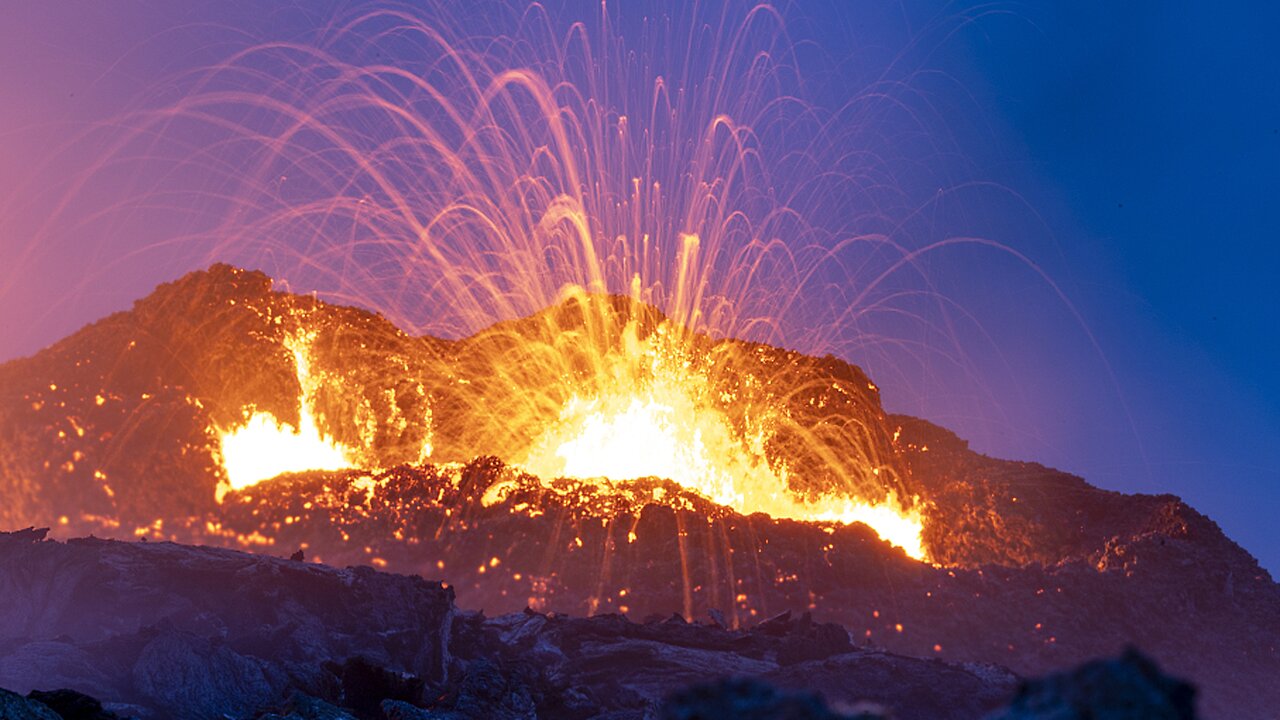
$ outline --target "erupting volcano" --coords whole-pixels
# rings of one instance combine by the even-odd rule
[[[856,369],[833,378],[805,372],[804,363],[776,349],[696,336],[638,300],[574,293],[557,306],[535,316],[484,331],[462,343],[464,349],[435,354],[423,347],[416,365],[431,368],[432,378],[394,378],[393,384],[414,383],[415,402],[427,409],[412,420],[423,439],[417,460],[460,461],[493,454],[541,478],[619,481],[658,477],[743,514],[762,512],[772,517],[838,523],[863,522],[919,560],[923,558],[919,512],[905,509],[898,498],[903,492],[872,386]],[[268,412],[245,408],[245,424],[218,430],[222,462],[229,486],[237,490],[286,472],[348,467],[385,468],[384,458],[370,452],[377,434],[408,429],[410,417],[384,416],[369,402],[330,422],[320,399],[330,381],[354,373],[337,339],[328,364],[312,369],[312,347],[318,336],[306,312],[281,311],[300,327],[285,329],[282,344],[292,354],[301,391],[296,403],[299,426],[283,424]],[[334,438],[355,438],[354,447]],[[239,300],[252,310],[255,298]],[[340,431],[331,427],[344,420],[349,424]],[[502,495],[496,487],[486,504]],[[361,387],[362,394],[386,391]],[[431,396],[442,408],[433,413]]]
[[[876,112],[825,113],[802,100],[798,52],[780,12],[766,5],[652,18],[630,39],[602,4],[595,24],[563,21],[537,4],[486,18],[490,33],[465,29],[480,19],[393,9],[344,16],[308,40],[257,44],[183,80],[181,97],[113,124],[103,157],[75,182],[64,207],[108,192],[118,175],[159,179],[92,217],[178,206],[214,222],[157,244],[177,249],[182,269],[145,297],[32,355],[0,366],[0,529],[52,528],[0,535],[0,590],[18,599],[0,614],[0,686],[26,692],[56,681],[144,717],[429,717],[652,717],[700,697],[677,692],[692,681],[744,675],[821,693],[831,704],[871,699],[904,717],[977,717],[1011,700],[1019,675],[1046,674],[1136,645],[1175,675],[1193,680],[1211,717],[1266,717],[1280,702],[1280,589],[1251,556],[1176,496],[1113,493],[1040,465],[989,458],[930,421],[887,412],[859,356],[891,368],[934,352],[945,366],[965,366],[954,304],[933,286],[923,260],[947,249],[978,248],[1015,261],[1062,296],[1041,269],[1014,248],[978,238],[909,238],[910,203],[893,187],[895,172],[856,130]],[[1172,712],[1192,713],[1191,690],[1131,652],[1117,663]],[[1022,688],[1010,713],[1034,700],[1046,684]]]
[[[815,358],[764,345],[689,333],[646,304],[627,297],[573,294],[548,310],[454,341],[405,334],[376,314],[273,290],[267,276],[220,265],[161,287],[129,311],[105,318],[34,357],[0,366],[6,502],[0,522],[51,525],[60,536],[146,538],[285,554],[301,548],[307,560],[447,578],[463,605],[497,613],[520,611],[714,618],[726,628],[749,627],[785,610],[846,626],[855,640],[900,652],[964,662],[998,662],[1022,673],[1044,672],[1134,643],[1200,684],[1209,707],[1241,708],[1240,694],[1280,668],[1274,644],[1280,596],[1268,575],[1208,520],[1171,496],[1123,496],[1036,465],[988,459],[942,428],[880,410],[876,387],[860,370],[833,357]]]
[[[20,476],[31,503],[8,508],[14,519],[39,517],[98,533],[120,525],[161,529],[180,513],[262,491],[261,484],[283,474],[372,473],[429,462],[456,470],[477,457],[494,456],[549,491],[608,496],[624,488],[656,504],[687,509],[692,497],[730,512],[834,526],[862,523],[918,561],[925,559],[922,516],[873,384],[857,369],[830,357],[820,360],[762,345],[695,335],[636,299],[578,294],[534,316],[499,325],[460,341],[410,337],[375,315],[270,290],[270,278],[223,265],[160,288],[130,313],[112,316],[49,351],[75,355],[69,376],[22,392],[22,413],[68,412],[58,424],[58,443],[72,445],[67,462],[28,465]],[[185,502],[159,506],[133,498],[153,491],[114,481],[123,472],[114,458],[148,459],[143,475],[206,490],[184,492]],[[173,451],[136,453],[132,425],[149,412],[157,413],[155,433],[145,432],[145,443]],[[484,490],[482,507],[503,503],[519,483],[503,480]],[[46,489],[72,486],[86,511],[76,516]],[[101,366],[80,354],[114,354],[117,359]],[[196,315],[212,332],[192,332]],[[180,351],[168,338],[191,338]],[[175,456],[190,458],[182,465],[164,464]],[[608,516],[610,500],[603,499],[600,516]]]

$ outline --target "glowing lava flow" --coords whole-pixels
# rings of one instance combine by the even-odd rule
[[[698,383],[696,377],[665,374],[635,389],[608,393],[589,398],[574,396],[564,405],[558,421],[534,445],[523,465],[527,471],[544,479],[563,477],[582,479],[602,478],[614,481],[653,477],[666,479],[744,514],[761,512],[773,517],[804,521],[842,523],[861,522],[917,560],[926,560],[922,537],[922,519],[918,510],[905,510],[892,493],[879,504],[833,493],[807,501],[799,498],[788,488],[786,466],[770,463],[764,450],[766,430],[757,430],[738,440],[721,412],[696,401],[685,386]]]
[[[285,342],[295,358],[297,378],[301,389],[298,428],[282,422],[269,412],[257,411],[250,415],[243,426],[219,433],[223,466],[231,489],[241,489],[288,472],[311,470],[335,470],[353,467],[351,460],[352,451],[321,432],[313,410],[314,382],[310,375],[307,354],[310,338],[303,336]]]

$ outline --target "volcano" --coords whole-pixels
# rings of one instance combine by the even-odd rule
[[[685,333],[658,310],[626,297],[571,294],[553,308],[456,340],[409,336],[375,313],[274,290],[266,274],[219,265],[188,275],[35,355],[0,366],[0,529],[48,525],[56,536],[161,541],[236,549],[445,580],[462,607],[487,613],[700,620],[723,630],[832,623],[848,630],[831,645],[807,636],[778,640],[769,657],[783,666],[827,658],[850,642],[906,656],[1002,666],[1019,675],[1044,674],[1134,645],[1200,688],[1201,709],[1207,717],[1272,718],[1280,692],[1280,586],[1209,519],[1173,496],[1123,495],[1040,465],[985,457],[954,434],[925,420],[884,413],[873,379],[847,362],[726,338]],[[10,664],[0,663],[0,688],[20,683]]]

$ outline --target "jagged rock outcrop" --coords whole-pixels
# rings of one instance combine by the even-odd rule
[[[347,680],[322,666],[326,661],[365,658],[382,672],[407,673],[425,682],[444,683],[449,662],[448,641],[454,612],[452,591],[419,578],[377,573],[368,568],[344,570],[219,549],[186,547],[168,543],[127,543],[89,538],[60,543],[35,540],[29,535],[0,535],[0,686],[20,692],[69,688],[116,703],[135,704],[175,718],[211,718],[244,713],[285,700],[293,690],[317,692]]]
[[[163,543],[96,540],[46,541],[27,534],[0,534],[0,588],[7,602],[0,624],[2,660],[37,655],[44,659],[36,674],[13,662],[0,663],[0,685],[54,703],[48,706],[15,696],[6,701],[36,713],[57,705],[69,712],[125,714],[169,718],[412,718],[428,707],[436,718],[588,718],[611,712],[616,717],[648,717],[681,688],[718,677],[750,677],[825,694],[834,701],[873,699],[904,720],[934,717],[938,707],[950,707],[952,717],[978,717],[1011,694],[1016,679],[1008,673],[986,672],[854,646],[844,628],[786,614],[738,631],[709,622],[691,623],[677,616],[638,625],[619,614],[585,618],[526,611],[492,618],[454,611],[451,590],[423,580],[362,569],[344,570],[224,550]],[[108,702],[105,710],[89,701],[80,692]]]
[[[105,709],[100,701],[82,693],[67,689],[59,689],[48,691],[33,690],[27,697],[46,706],[64,720],[120,720],[120,716]]]
[[[1055,718],[1087,720],[1193,720],[1196,716],[1194,704],[1194,688],[1186,683],[1163,674],[1155,664],[1131,648],[1118,658],[1090,662],[1074,670],[1023,683],[1010,707],[992,716],[991,720],[1032,720],[1036,718]]]
[[[735,631],[715,621],[689,622],[677,615],[635,623],[615,613],[587,618],[527,611],[494,617],[454,610],[450,591],[426,580],[365,570],[342,570],[254,555],[167,543],[84,540],[65,543],[36,539],[29,534],[0,534],[0,580],[5,598],[24,610],[3,619],[0,652],[7,659],[33,647],[39,655],[53,642],[79,653],[47,654],[39,676],[11,664],[0,666],[0,686],[32,693],[0,692],[0,719],[9,720],[113,720],[120,717],[265,720],[463,720],[708,718],[811,719],[815,720],[981,718],[994,711],[997,718],[1163,718],[1193,720],[1192,689],[1162,674],[1151,661],[1133,652],[1058,676],[1024,683],[1002,667],[910,658],[854,643],[845,628],[786,613]]]
[[[63,720],[60,716],[47,706],[40,702],[26,698],[4,689],[0,689],[0,718],[7,720]]]

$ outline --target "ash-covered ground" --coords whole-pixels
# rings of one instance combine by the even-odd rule
[[[1044,675],[1135,646],[1169,672],[1194,682],[1204,717],[1270,718],[1280,706],[1280,589],[1249,554],[1177,497],[1118,495],[1045,467],[978,456],[953,434],[919,419],[884,415],[871,380],[848,364],[730,340],[716,344],[726,361],[787,368],[769,376],[803,390],[780,393],[798,427],[822,427],[834,414],[857,419],[868,451],[884,461],[886,490],[918,498],[929,562],[915,561],[862,525],[813,524],[737,513],[662,479],[625,482],[539,481],[482,450],[533,430],[498,426],[471,413],[518,382],[539,382],[535,369],[522,376],[495,372],[496,348],[523,328],[456,341],[409,337],[374,314],[273,291],[266,276],[219,266],[178,281],[38,354],[0,367],[0,528],[51,527],[58,538],[92,535],[132,541],[5,542],[0,561],[8,609],[0,613],[0,686],[19,691],[68,687],[157,716],[217,717],[201,698],[244,696],[231,718],[282,705],[297,690],[371,718],[394,693],[351,701],[333,683],[374,670],[347,666],[360,656],[381,671],[409,674],[406,704],[463,713],[475,692],[509,699],[511,717],[657,712],[667,694],[692,682],[733,675],[764,677],[778,687],[820,690],[830,702],[876,701],[903,717],[978,717],[1010,700],[1018,676]],[[329,388],[318,398],[329,435],[365,451],[366,469],[299,473],[228,492],[217,455],[217,430],[240,423],[248,406],[296,424],[301,390],[287,341],[301,323],[314,334],[312,361]],[[301,549],[305,563],[166,545],[163,540],[286,557]],[[377,570],[445,581],[446,587]],[[434,453],[423,464],[420,450],[429,439]],[[414,625],[447,615],[434,629]]]

